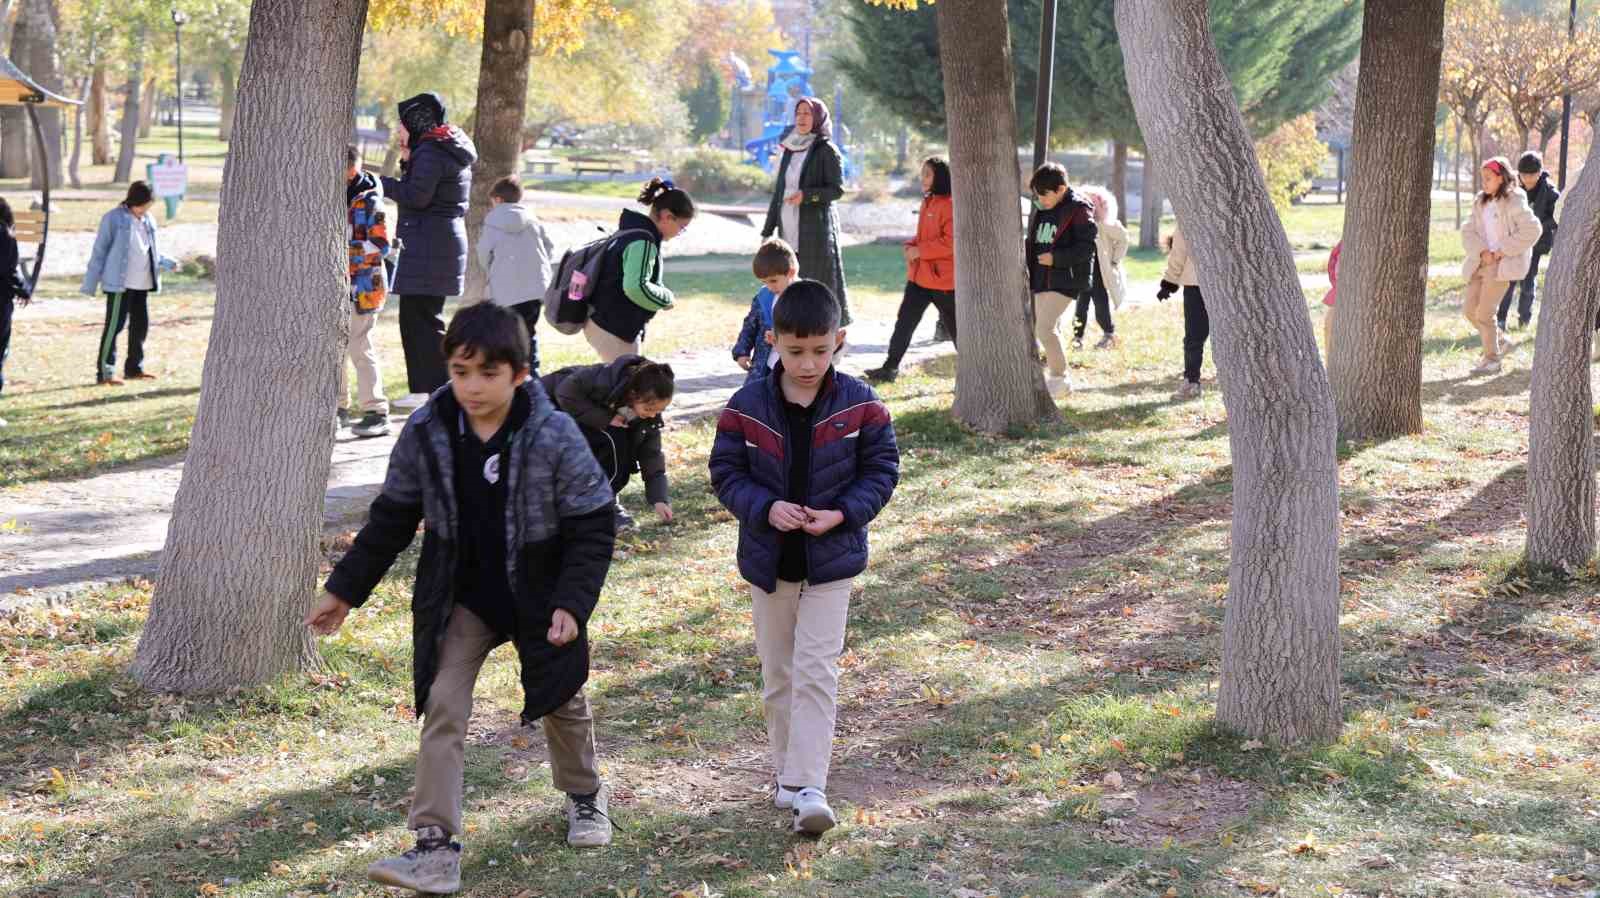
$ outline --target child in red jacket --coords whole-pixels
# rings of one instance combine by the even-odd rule
[[[905,244],[904,251],[908,269],[908,280],[884,362],[880,367],[865,372],[865,377],[871,382],[891,382],[896,379],[899,365],[929,305],[934,306],[946,335],[955,344],[957,332],[954,297],[953,209],[949,164],[943,157],[933,156],[924,161],[921,173],[924,194],[916,237]]]

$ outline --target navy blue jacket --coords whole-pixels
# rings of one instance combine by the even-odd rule
[[[398,226],[390,235],[400,240],[400,254],[391,292],[399,295],[457,296],[464,292],[468,247],[465,223],[472,180],[471,167],[478,157],[470,137],[452,125],[445,125],[415,143],[401,179],[382,178],[383,194],[399,206]]]
[[[802,503],[816,509],[843,511],[845,521],[823,536],[807,538],[809,581],[824,584],[856,576],[865,570],[868,559],[867,526],[891,499],[899,477],[899,455],[889,411],[869,386],[852,377],[830,369],[819,391],[811,435],[809,494]],[[782,533],[771,526],[768,517],[771,507],[787,495],[789,464],[785,450],[791,438],[783,405],[780,361],[768,378],[744,385],[731,399],[720,417],[709,463],[711,483],[721,502],[741,523],[737,554],[740,573],[749,582],[767,592],[776,592]]]

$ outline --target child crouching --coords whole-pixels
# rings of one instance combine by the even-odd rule
[[[610,363],[570,367],[553,372],[542,379],[546,390],[554,398],[558,407],[578,421],[590,448],[610,483],[614,498],[614,513],[617,531],[633,529],[636,523],[621,504],[620,493],[636,469],[644,480],[647,500],[664,523],[672,520],[665,456],[661,447],[662,415],[676,391],[672,368],[635,355],[625,355]]]

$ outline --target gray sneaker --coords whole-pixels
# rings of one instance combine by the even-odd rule
[[[603,785],[593,796],[582,796],[568,795],[566,809],[569,826],[567,841],[573,848],[597,848],[611,844],[613,827],[608,814],[609,790]]]
[[[812,787],[805,787],[798,792],[793,801],[793,832],[814,835],[821,835],[836,825],[837,820],[822,791]]]
[[[384,436],[390,434],[390,424],[387,415],[377,412],[368,412],[351,428],[354,435],[360,438],[371,438]]]
[[[441,894],[454,893],[460,889],[460,844],[452,841],[440,826],[428,826],[418,829],[416,847],[397,857],[377,861],[370,865],[367,872],[372,881],[385,885],[410,889],[417,892]]]
[[[1186,380],[1172,396],[1172,401],[1185,401],[1193,399],[1199,399],[1202,395],[1202,388],[1200,383]]]

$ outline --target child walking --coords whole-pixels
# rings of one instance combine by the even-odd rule
[[[620,215],[617,231],[590,302],[590,311],[583,332],[602,362],[610,363],[625,354],[639,355],[646,326],[659,311],[672,308],[675,296],[665,285],[661,252],[663,243],[673,239],[689,227],[696,212],[691,196],[668,181],[654,177],[641,192],[637,202],[650,208],[648,216],[626,208]]]
[[[1025,252],[1035,307],[1035,337],[1044,348],[1048,371],[1047,384],[1052,396],[1060,397],[1071,390],[1066,371],[1067,361],[1058,333],[1059,321],[1078,296],[1091,288],[1098,230],[1089,201],[1069,187],[1066,169],[1057,162],[1041,165],[1034,173],[1029,185],[1034,194],[1036,207],[1029,222]]]
[[[747,372],[746,384],[768,377],[774,359],[771,352],[770,336],[773,327],[772,308],[777,298],[798,276],[798,258],[793,249],[781,238],[770,238],[758,249],[752,265],[754,275],[763,285],[752,299],[751,306],[732,350],[735,361]]]
[[[775,778],[774,805],[792,813],[794,831],[819,835],[837,823],[826,794],[836,713],[839,656],[842,652],[852,584],[868,562],[866,527],[890,500],[899,478],[898,451],[888,410],[867,385],[833,368],[833,356],[844,340],[838,303],[824,285],[803,278],[790,286],[774,306],[774,349],[779,358],[772,377],[744,385],[730,400],[720,418],[709,464],[711,482],[721,502],[739,521],[738,565],[741,575],[751,584],[753,624],[762,671],[764,706]]]
[[[539,356],[536,329],[543,304],[542,300],[550,280],[554,245],[546,230],[530,209],[522,203],[524,189],[516,177],[506,176],[495,182],[490,189],[491,209],[486,218],[477,246],[478,260],[488,274],[489,298],[495,304],[509,308],[521,317],[530,335],[530,370],[536,378],[539,370]]]
[[[1202,394],[1201,377],[1205,344],[1210,334],[1209,317],[1199,285],[1197,273],[1187,240],[1180,229],[1175,228],[1168,240],[1168,262],[1157,293],[1157,301],[1164,301],[1181,288],[1183,295],[1183,307],[1185,332],[1183,341],[1184,357],[1183,383],[1172,397],[1175,402],[1200,398]]]
[[[1495,316],[1501,300],[1511,284],[1522,280],[1530,269],[1534,247],[1542,235],[1542,226],[1532,209],[1523,190],[1513,182],[1510,162],[1501,156],[1486,161],[1480,170],[1482,189],[1473,204],[1469,219],[1461,230],[1465,255],[1461,275],[1468,281],[1464,293],[1463,315],[1478,331],[1483,349],[1479,362],[1471,371],[1471,375],[1491,375],[1500,373],[1503,357],[1516,346],[1498,326]]]
[[[899,366],[929,305],[933,305],[947,340],[956,342],[954,227],[950,168],[944,157],[934,156],[925,160],[920,174],[924,196],[920,210],[916,236],[903,247],[908,277],[885,359],[880,367],[864,372],[870,382],[892,382],[897,379]]]
[[[337,565],[305,623],[323,636],[337,631],[352,608],[361,606],[423,522],[424,540],[413,593],[415,706],[424,718],[408,829],[416,831],[416,848],[370,865],[368,873],[375,882],[436,894],[459,890],[462,819],[464,744],[475,681],[488,652],[510,640],[517,648],[525,697],[521,719],[526,726],[543,719],[555,787],[566,794],[569,845],[596,848],[612,841],[607,796],[596,765],[593,720],[582,688],[588,676],[587,623],[598,601],[614,548],[611,492],[575,421],[556,410],[537,381],[527,378],[529,337],[519,317],[504,308],[483,302],[456,313],[442,341],[450,382],[413,413],[393,449],[385,483],[351,549]]]
[[[672,520],[665,456],[662,449],[663,414],[675,393],[675,379],[671,367],[634,355],[626,355],[609,364],[566,367],[543,377],[544,387],[560,409],[576,419],[603,473],[607,474],[614,499],[614,512],[617,531],[632,529],[636,523],[621,504],[620,493],[637,469],[645,483],[647,500],[664,523]]]
[[[379,360],[372,338],[373,329],[387,299],[388,274],[385,262],[392,252],[382,202],[381,185],[374,175],[361,171],[359,151],[354,145],[347,145],[345,153],[348,214],[348,261],[351,286],[350,300],[352,307],[346,350],[349,365],[341,358],[337,380],[338,398],[337,420],[340,429],[352,423],[347,405],[349,388],[348,366],[353,365],[356,371],[357,400],[362,416],[350,429],[360,439],[387,435],[390,431],[388,401],[384,390]]]
[[[1073,347],[1082,350],[1089,308],[1093,304],[1097,324],[1103,333],[1095,349],[1111,349],[1118,345],[1111,311],[1120,306],[1124,297],[1125,285],[1122,264],[1128,250],[1127,233],[1117,218],[1117,203],[1115,197],[1103,187],[1087,187],[1082,191],[1091,204],[1096,225],[1096,260],[1090,289],[1077,295]]]
[[[1507,321],[1511,303],[1520,288],[1520,299],[1517,304],[1516,328],[1526,328],[1531,322],[1537,280],[1541,259],[1551,251],[1558,227],[1554,212],[1562,193],[1550,181],[1550,173],[1544,170],[1542,155],[1536,151],[1527,151],[1520,156],[1517,164],[1518,178],[1528,200],[1529,205],[1541,225],[1541,235],[1533,247],[1527,274],[1520,282],[1514,281],[1510,284],[1497,310],[1497,324],[1502,331],[1507,329]]]
[[[131,182],[123,202],[102,216],[80,292],[93,297],[102,288],[106,295],[106,315],[96,360],[96,383],[107,386],[122,386],[124,381],[116,376],[116,338],[126,326],[128,333],[124,375],[129,379],[153,380],[156,376],[144,370],[144,343],[149,329],[148,294],[160,292],[160,273],[175,270],[176,261],[160,253],[155,218],[148,213],[154,202],[153,190],[144,180]]]

